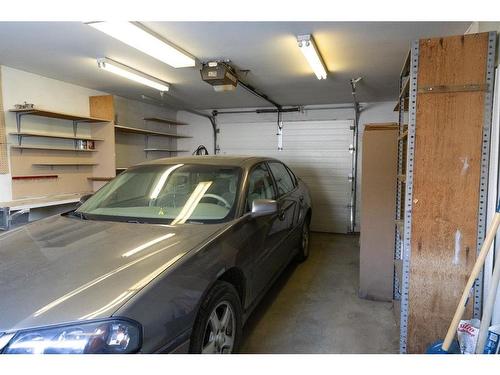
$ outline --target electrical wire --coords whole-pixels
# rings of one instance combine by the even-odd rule
[[[207,149],[204,145],[199,145],[196,150],[191,154],[194,155],[209,155],[209,153]]]

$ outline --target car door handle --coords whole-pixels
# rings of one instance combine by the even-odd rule
[[[285,218],[285,210],[283,209],[279,209],[278,214],[278,216],[279,220],[283,221]]]

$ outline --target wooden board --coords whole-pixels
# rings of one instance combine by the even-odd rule
[[[170,125],[188,125],[187,123],[179,122],[174,120],[162,118],[152,117],[148,117],[144,118],[145,121],[149,121],[153,122],[162,123]]]
[[[169,133],[154,131],[146,129],[132,127],[117,125],[115,125],[115,130],[117,130],[126,133],[140,134],[158,136],[162,136],[176,138],[192,138],[192,136],[182,135],[173,133]]]
[[[391,123],[371,123],[365,124],[364,131],[383,130],[393,130],[398,128],[398,124],[394,122],[389,122]]]
[[[109,122],[101,126],[92,128],[92,136],[104,139],[103,142],[96,143],[96,147],[98,151],[99,165],[93,168],[93,177],[100,176],[115,176],[116,153],[114,124],[115,114],[114,99],[112,95],[104,95],[100,96],[92,96],[89,98],[90,114],[92,116],[107,119]],[[102,181],[92,180],[92,186],[95,192],[97,190],[103,185]]]
[[[102,118],[83,116],[61,112],[57,112],[38,108],[33,109],[10,109],[9,112],[18,113],[33,116],[37,116],[50,118],[61,119],[65,120],[76,121],[80,123],[104,123],[108,121]],[[70,122],[68,126],[73,126]]]
[[[16,145],[11,145],[11,149],[24,150],[47,150],[52,151],[50,150],[58,151],[79,152],[96,152],[96,150],[94,149],[85,149],[69,148],[65,148],[46,146],[35,146],[37,145],[30,146],[20,145],[22,146]]]
[[[455,92],[451,93],[418,93],[417,100],[411,240],[408,334],[407,353],[423,353],[431,342],[444,337],[476,257],[477,224],[479,199],[481,154],[484,102],[484,92]],[[488,33],[420,40],[418,87],[475,84],[484,84],[486,76],[486,61],[488,45]],[[471,318],[471,305],[465,318]]]
[[[394,267],[393,260],[394,236],[395,232],[394,215],[396,208],[396,188],[398,136],[398,125],[381,124],[377,125],[372,124],[365,128],[363,135],[363,146],[361,194],[361,223],[360,246],[360,281],[359,296],[363,298],[385,301],[392,301],[393,293],[393,273]]]
[[[79,136],[59,134],[50,134],[42,132],[32,132],[34,131],[28,132],[24,131],[22,132],[10,132],[9,135],[13,135],[17,136],[28,137],[52,138],[61,139],[84,140],[102,141],[105,139],[100,138],[96,138],[84,136]]]

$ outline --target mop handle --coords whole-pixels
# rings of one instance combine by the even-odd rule
[[[470,291],[484,264],[485,260],[500,224],[500,204],[499,204],[493,218],[492,222],[482,246],[462,295],[454,316],[452,321],[449,327],[444,341],[442,345],[442,350],[448,351],[449,348],[453,340],[460,321],[462,319],[466,306]]]
[[[495,261],[493,272],[490,282],[490,286],[486,300],[483,309],[483,315],[481,321],[477,344],[476,347],[476,354],[482,354],[484,349],[488,333],[488,329],[491,322],[493,308],[498,287],[500,280],[500,255]],[[499,212],[500,204],[497,207],[497,212]]]

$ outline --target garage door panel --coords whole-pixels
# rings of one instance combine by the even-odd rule
[[[351,165],[352,161],[349,146],[352,141],[351,121],[304,121],[300,122],[285,122],[283,129],[283,151],[277,151],[277,122],[228,124],[221,124],[218,143],[222,154],[250,155],[272,157],[284,161],[309,187],[313,202],[313,215],[311,225],[311,229],[316,231],[346,233],[349,226],[349,205],[351,185],[348,177],[351,172]]]

